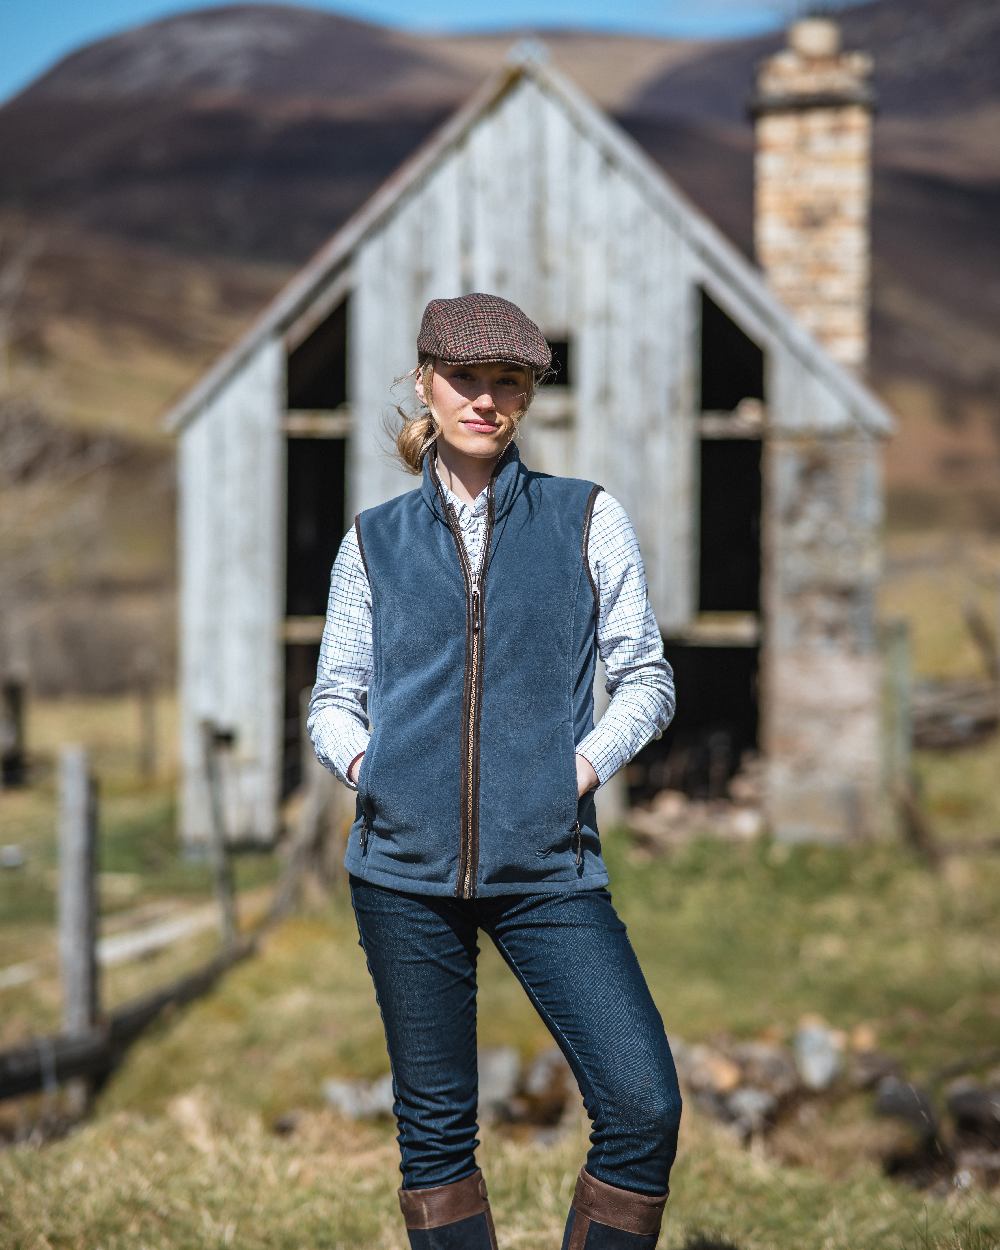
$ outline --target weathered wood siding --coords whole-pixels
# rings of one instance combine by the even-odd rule
[[[183,431],[179,447],[180,655],[181,742],[182,763],[181,830],[189,844],[208,840],[210,812],[203,765],[200,723],[203,716],[236,731],[236,742],[222,768],[227,835],[269,842],[275,833],[283,724],[280,627],[284,593],[284,449],[280,424],[284,371],[281,343],[266,341],[242,370]]]
[[[571,342],[570,421],[529,412],[520,436],[522,456],[532,468],[598,480],[625,505],[638,531],[654,610],[665,635],[683,631],[697,613],[699,287],[765,352],[766,449],[763,461],[762,732],[772,765],[772,824],[797,836],[836,836],[869,826],[874,774],[861,757],[875,753],[878,672],[872,644],[880,503],[877,434],[889,423],[870,394],[832,363],[768,292],[760,276],[598,110],[559,75],[530,65],[446,128],[428,153],[386,186],[279,298],[263,329],[231,353],[229,378],[214,395],[212,376],[198,389],[196,418],[188,406],[181,449],[182,675],[184,757],[183,826],[188,839],[205,837],[208,817],[196,724],[203,714],[236,728],[239,738],[227,784],[227,817],[232,833],[269,839],[277,821],[282,726],[281,619],[283,613],[285,468],[280,422],[283,369],[281,334],[298,318],[318,315],[349,272],[348,387],[353,421],[348,460],[348,516],[417,485],[394,461],[388,423],[398,402],[412,409],[416,330],[427,299],[486,289],[517,301],[552,339]],[[810,444],[823,446],[829,491],[814,498]]]
[[[366,507],[413,487],[415,481],[392,464],[382,424],[394,401],[411,402],[412,383],[390,384],[415,364],[413,341],[426,300],[477,288],[501,294],[520,304],[553,337],[572,341],[575,421],[568,429],[533,431],[530,412],[520,437],[523,457],[532,466],[535,440],[546,469],[596,479],[623,502],[636,527],[648,570],[651,600],[665,632],[683,625],[692,611],[692,347],[691,262],[676,231],[610,147],[602,147],[544,87],[527,77],[519,80],[358,247],[351,329],[351,385],[356,434],[352,508]]]

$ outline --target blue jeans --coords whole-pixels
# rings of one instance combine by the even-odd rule
[[[590,1174],[609,1184],[647,1194],[665,1194],[675,1154],[682,1103],[675,1066],[662,1021],[607,888],[461,899],[408,893],[362,881],[352,874],[349,884],[360,937],[384,1024],[392,1077],[404,1189],[447,1184],[468,1177],[476,1168],[478,1085],[476,1035],[478,929],[484,929],[522,985],[571,1066],[592,1123],[591,1145],[585,1165]]]

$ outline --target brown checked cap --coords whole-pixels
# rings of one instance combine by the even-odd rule
[[[525,365],[540,373],[550,366],[551,351],[538,326],[513,303],[496,295],[475,292],[455,298],[430,300],[424,311],[417,341],[418,350],[450,362],[475,362],[508,361]]]

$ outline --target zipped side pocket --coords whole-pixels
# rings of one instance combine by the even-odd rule
[[[573,843],[575,851],[575,862],[578,867],[582,861],[582,831],[579,819],[574,821],[573,830]]]
[[[372,827],[367,808],[362,808],[362,820],[360,832],[360,842],[362,854],[366,856],[368,848]]]

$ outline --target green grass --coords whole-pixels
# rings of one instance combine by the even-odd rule
[[[374,1076],[386,1069],[384,1037],[348,900],[341,890],[329,903],[294,917],[266,936],[260,956],[233,969],[216,992],[164,1021],[135,1046],[86,1127],[42,1151],[21,1147],[0,1154],[0,1190],[8,1209],[0,1231],[1,1247],[267,1247],[400,1247],[404,1244],[395,1198],[398,1158],[393,1125],[350,1125],[322,1107],[321,1082],[329,1075]],[[605,836],[614,894],[670,1033],[688,1041],[789,1031],[803,1011],[819,1011],[838,1027],[873,1022],[883,1048],[903,1059],[912,1078],[925,1081],[957,1055],[985,1052],[1000,1033],[1000,925],[996,908],[1000,863],[955,863],[938,879],[899,847],[852,849],[702,841],[653,864],[637,861],[620,831]],[[767,1149],[746,1153],[688,1102],[662,1246],[689,1249],[712,1237],[745,1250],[826,1247],[830,1250],[980,1250],[1000,1244],[1000,1206],[982,1193],[933,1198],[886,1179],[855,1145],[864,1140],[867,1099],[862,1096],[823,1126],[836,1143],[826,1151],[822,1132],[812,1132],[808,1166],[789,1167]],[[498,1129],[483,1129],[480,1161],[488,1173],[503,1245],[531,1250],[557,1245],[573,1176],[586,1152],[586,1123],[566,1140],[547,1148],[510,1140]],[[512,1044],[528,1055],[550,1044],[547,1033],[509,972],[485,938],[480,979],[480,1044]],[[301,1114],[300,1127],[288,1138],[269,1131],[277,1115],[294,1110]]]
[[[36,777],[31,787],[0,792],[0,841],[19,844],[26,859],[21,869],[0,871],[0,967],[30,962],[40,973],[32,982],[0,990],[0,1046],[13,1045],[30,1036],[55,1031],[60,1025],[57,936],[55,928],[58,872],[56,760],[60,743],[70,740],[85,744],[99,785],[98,894],[103,933],[135,913],[137,925],[151,906],[185,907],[208,903],[214,895],[209,863],[184,855],[176,833],[175,699],[162,693],[157,702],[157,721],[164,749],[156,779],[147,782],[136,773],[135,709],[131,700],[90,698],[31,701],[26,732]],[[211,952],[218,939],[213,930],[192,937],[139,962],[103,971],[102,1001],[108,1008],[183,973]],[[236,888],[248,904],[277,877],[279,866],[273,854],[240,853],[233,858]]]
[[[0,1250],[181,1250],[218,1246],[403,1250],[405,1243],[395,1192],[399,1177],[394,1124],[348,1124],[322,1105],[322,1082],[328,1075],[373,1077],[387,1069],[384,1035],[346,894],[341,890],[324,906],[312,906],[268,934],[257,957],[234,968],[212,994],[161,1021],[136,1045],[99,1100],[90,1122],[61,1142],[0,1152]],[[787,1040],[803,1012],[818,1012],[835,1026],[871,1025],[881,1048],[902,1061],[909,1077],[941,1096],[941,1069],[961,1057],[983,1076],[1000,1030],[1000,856],[952,856],[937,875],[904,848],[890,843],[846,848],[701,840],[653,862],[640,858],[622,831],[608,830],[604,839],[613,892],[671,1036],[690,1042],[762,1036]],[[1000,1244],[1000,1202],[975,1190],[932,1197],[883,1177],[871,1147],[883,1130],[864,1093],[817,1107],[818,1120],[783,1128],[747,1152],[687,1101],[661,1247],[671,1250],[995,1250]],[[151,787],[134,776],[133,717],[120,703],[78,701],[34,705],[29,740],[50,761],[68,723],[89,748],[101,778],[102,912],[107,916],[155,900],[210,898],[208,866],[183,859],[174,834],[174,761],[168,752]],[[0,875],[1,961],[40,960],[46,974],[31,986],[1,992],[0,1045],[52,1026],[59,1018],[52,919],[55,878],[55,793],[51,774],[30,792],[0,794],[5,841],[21,841],[30,859],[24,871]],[[570,1136],[544,1148],[485,1127],[479,1157],[488,1179],[504,1250],[547,1250],[558,1245],[575,1174],[587,1151],[583,1112]],[[927,809],[939,838],[951,846],[1000,833],[999,745],[995,741],[962,752],[915,754]],[[913,639],[916,672],[974,673],[979,659],[961,636],[959,582],[946,590],[920,567],[887,585],[883,608],[921,622]],[[484,940],[480,971],[480,1044],[516,1046],[527,1058],[552,1043],[497,952]],[[140,963],[113,970],[104,983],[109,1005],[149,989],[206,957],[218,940],[211,931]],[[246,900],[276,876],[271,856],[238,858],[237,878]],[[270,1127],[289,1110],[299,1114],[295,1132],[281,1137]],[[42,1097],[0,1112],[29,1120],[46,1100]],[[173,742],[174,702],[162,701],[163,742]]]

